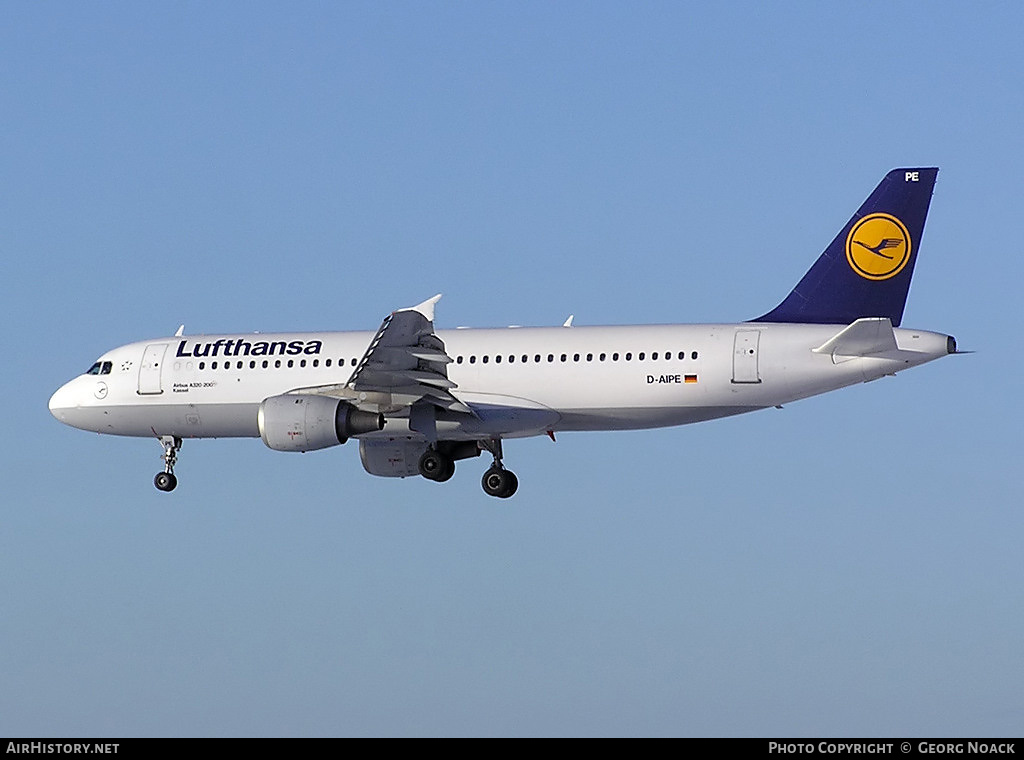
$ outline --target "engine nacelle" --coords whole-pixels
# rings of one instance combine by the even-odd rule
[[[258,410],[258,428],[263,442],[273,450],[302,452],[326,448],[345,443],[349,437],[383,429],[384,419],[382,414],[362,411],[339,399],[326,396],[298,394],[285,394],[264,399]]]
[[[428,445],[425,441],[405,439],[375,439],[360,439],[360,456],[364,469],[372,475],[387,477],[405,477],[419,475],[418,463],[420,458],[426,450]]]

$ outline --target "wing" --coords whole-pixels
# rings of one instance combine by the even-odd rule
[[[416,306],[395,311],[386,317],[351,376],[345,384],[304,388],[299,392],[341,397],[361,409],[389,414],[398,414],[407,410],[412,416],[431,407],[473,415],[472,410],[452,394],[457,385],[447,377],[447,365],[453,361],[446,353],[443,341],[435,334],[433,323],[435,303],[441,298],[439,294]]]

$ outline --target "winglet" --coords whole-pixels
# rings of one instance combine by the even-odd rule
[[[434,318],[435,308],[436,303],[441,299],[442,294],[438,294],[415,306],[399,310],[402,311],[416,311],[423,315],[428,321],[433,322]]]
[[[567,328],[572,327],[574,317],[573,313],[572,315],[571,313],[563,324],[563,327]]]
[[[174,337],[180,337],[183,335],[184,329],[184,324],[181,324],[177,330],[174,335]]]

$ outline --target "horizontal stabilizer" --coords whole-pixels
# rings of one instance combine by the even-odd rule
[[[812,352],[847,357],[865,357],[899,350],[890,318],[861,318],[846,327]]]

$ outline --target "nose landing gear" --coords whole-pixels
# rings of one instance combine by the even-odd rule
[[[160,436],[159,439],[164,448],[164,453],[161,457],[165,464],[164,471],[157,474],[154,479],[154,484],[157,489],[166,492],[173,491],[177,484],[177,480],[173,472],[179,450],[182,444],[182,439],[174,436]]]

